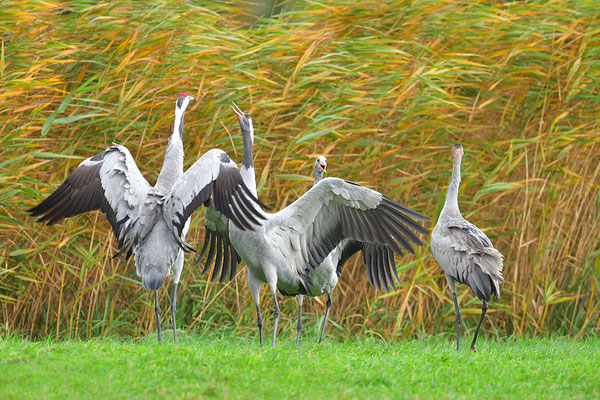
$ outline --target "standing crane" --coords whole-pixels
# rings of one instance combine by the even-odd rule
[[[208,253],[207,258],[202,273],[203,274],[207,273],[215,261],[211,279],[214,282],[220,275],[220,282],[231,281],[236,276],[238,264],[242,260],[231,244],[229,237],[229,221],[224,215],[216,211],[212,206],[208,206],[205,213],[205,228],[206,234],[202,249],[196,263],[197,266],[203,258]],[[253,156],[254,130],[252,120],[249,114],[243,113],[236,104],[232,102],[231,108],[237,116],[242,130],[243,145],[244,149],[242,164],[240,170],[240,174],[245,182],[252,182],[248,187],[253,196],[257,197]]]
[[[464,151],[462,145],[456,144],[452,147],[453,165],[453,170],[444,205],[437,223],[434,228],[431,237],[431,248],[432,254],[444,271],[454,302],[456,318],[457,342],[457,352],[460,348],[460,333],[461,317],[456,294],[456,282],[467,285],[477,296],[483,302],[480,317],[470,349],[476,353],[476,342],[479,330],[486,313],[492,293],[500,300],[499,283],[503,283],[504,279],[502,274],[504,257],[499,251],[495,249],[487,236],[477,227],[462,217],[458,205],[458,194],[461,178],[461,164]]]
[[[337,284],[337,264],[333,260],[341,259],[341,248],[338,256],[330,255],[343,240],[354,239],[364,243],[386,245],[401,256],[404,250],[414,254],[411,244],[423,245],[411,228],[418,232],[427,233],[426,229],[412,219],[429,220],[425,216],[391,200],[380,193],[356,184],[335,178],[324,178],[298,200],[278,213],[266,214],[262,226],[255,226],[252,235],[230,223],[228,225],[228,237],[235,250],[247,264],[249,285],[257,313],[257,321],[261,347],[263,343],[262,320],[260,310],[260,290],[264,282],[268,283],[275,302],[274,323],[272,347],[275,343],[280,312],[276,291],[288,296],[307,295],[313,297],[330,293]],[[245,145],[242,175],[245,185],[256,194],[256,186],[251,147]],[[252,119],[238,109],[234,109],[238,117],[244,138],[253,139]],[[389,259],[386,270],[382,263],[381,279],[391,278]],[[302,330],[300,321],[298,331]]]
[[[235,163],[222,150],[216,149],[209,150],[184,173],[183,168],[183,121],[186,108],[193,97],[183,92],[176,100],[174,128],[165,152],[164,162],[155,186],[151,186],[142,175],[128,149],[121,145],[115,144],[104,151],[83,161],[49,197],[28,211],[34,216],[40,216],[37,222],[45,222],[50,225],[68,217],[94,210],[100,210],[106,214],[118,243],[119,251],[115,257],[125,253],[127,258],[134,254],[137,275],[141,277],[144,288],[155,292],[155,310],[158,340],[161,341],[161,310],[159,306],[158,293],[168,275],[173,272],[173,294],[171,307],[174,337],[176,343],[176,307],[177,289],[184,262],[184,250],[194,250],[184,240],[189,227],[189,217],[200,205],[212,203],[216,210],[224,215],[241,231],[250,228],[246,220],[251,219],[256,227],[261,224],[251,214],[261,215],[255,210],[253,203],[258,202],[245,185]]]

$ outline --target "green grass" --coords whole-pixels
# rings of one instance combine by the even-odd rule
[[[159,346],[153,337],[135,341],[120,341],[113,339],[61,342],[33,342],[12,338],[0,340],[0,397],[9,399],[48,398],[246,398],[566,398],[597,398],[600,394],[599,366],[600,340],[575,341],[567,339],[526,339],[499,341],[480,340],[478,354],[471,353],[467,347],[456,353],[453,342],[440,338],[413,341],[387,342],[377,339],[355,340],[339,343],[326,340],[323,345],[316,344],[313,337],[305,337],[298,349],[284,337],[275,349],[259,347],[255,336],[212,335],[201,337],[184,335],[177,346],[168,340]]]

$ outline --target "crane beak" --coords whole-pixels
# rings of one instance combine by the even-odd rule
[[[190,98],[190,101],[195,100],[195,97],[194,97],[190,95],[187,96]]]
[[[232,101],[233,106],[230,106],[233,111],[237,116],[239,119],[243,119],[244,114],[240,108],[233,102]]]
[[[323,172],[326,172],[326,165],[322,164],[320,164],[320,167]]]

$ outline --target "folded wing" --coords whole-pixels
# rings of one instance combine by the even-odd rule
[[[475,265],[479,266],[482,272],[488,275],[492,280],[494,292],[499,299],[500,293],[498,284],[504,282],[503,273],[502,275],[504,257],[498,250],[494,248],[488,237],[476,226],[461,217],[450,219],[443,225],[449,230],[453,249],[459,252],[465,253],[468,259],[472,260]],[[485,297],[490,298],[487,292]]]

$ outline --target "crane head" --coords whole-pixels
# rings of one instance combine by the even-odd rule
[[[327,162],[325,157],[324,156],[320,156],[316,158],[314,166],[314,170],[315,184],[319,182],[320,180],[324,178],[326,172],[327,166]]]
[[[327,165],[327,161],[325,156],[320,156],[316,158],[316,159],[314,167],[315,168],[315,172],[322,172],[323,174],[326,173]]]
[[[231,106],[230,106],[233,111],[236,115],[238,119],[243,135],[249,135],[253,143],[253,135],[254,133],[252,119],[250,115],[243,112],[233,101]]]
[[[195,98],[187,93],[183,92],[179,94],[176,104],[177,109],[180,110],[185,110],[185,109],[191,100],[195,100]]]
[[[453,145],[452,152],[453,158],[463,159],[462,158],[462,157],[464,153],[463,147],[461,144],[457,143]]]

